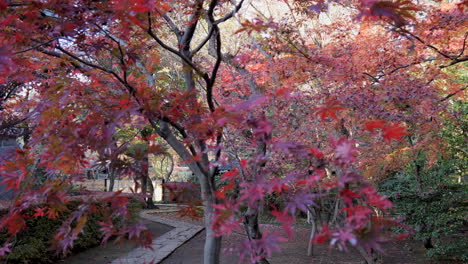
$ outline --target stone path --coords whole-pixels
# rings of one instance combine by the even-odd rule
[[[115,260],[110,263],[115,264],[133,264],[156,263],[160,262],[178,248],[204,229],[202,226],[194,225],[189,223],[166,219],[153,215],[160,210],[145,210],[139,215],[146,219],[175,227],[172,230],[160,236],[153,240],[152,247],[154,250],[142,248],[137,248],[132,251],[126,256]]]

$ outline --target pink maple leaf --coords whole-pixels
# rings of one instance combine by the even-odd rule
[[[257,201],[263,200],[264,195],[266,191],[265,190],[263,186],[255,183],[243,183],[242,182],[241,187],[245,187],[240,192],[242,201],[247,201],[249,205],[249,206],[254,207],[259,202]]]
[[[128,227],[126,231],[128,233],[129,239],[135,238],[139,238],[142,232],[148,230],[146,226],[145,225],[141,223],[138,223],[134,225]]]
[[[11,252],[10,245],[11,247],[11,243],[7,242],[3,245],[4,246],[0,248],[0,256],[2,257],[6,255],[6,254]]]
[[[356,144],[354,141],[346,139],[347,138],[342,137],[337,141],[333,140],[332,143],[335,147],[335,157],[338,163],[344,164],[348,164],[354,162],[358,153],[358,150],[355,145]]]
[[[333,233],[332,232],[331,238],[332,236],[330,243],[332,245],[337,245],[340,250],[344,250],[347,251],[347,243],[349,242],[351,245],[356,246],[358,241],[357,240],[356,236],[352,233],[352,230],[347,230],[341,229],[337,231]]]
[[[319,195],[305,192],[297,192],[292,196],[287,204],[285,209],[291,212],[292,215],[295,215],[296,209],[299,209],[304,212],[307,212],[307,207],[310,206],[316,206],[315,202],[314,204],[314,199]]]
[[[257,257],[262,255],[258,253],[264,253],[268,256],[266,257],[271,257],[271,256],[274,251],[279,252],[280,250],[279,243],[287,241],[286,238],[285,238],[281,236],[277,233],[272,233],[264,232],[261,239],[254,242],[258,242],[256,243],[255,244],[254,249],[257,253]]]
[[[101,227],[99,230],[104,234],[103,238],[101,242],[103,244],[105,244],[114,233],[114,227],[112,222],[110,221],[108,222],[98,222],[98,223]]]
[[[11,58],[13,54],[4,47],[0,47],[0,74],[8,74],[12,69],[14,64]]]

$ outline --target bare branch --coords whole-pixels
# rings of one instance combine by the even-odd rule
[[[2,130],[4,129],[13,127],[25,121],[30,117],[28,116],[26,117],[12,121],[4,123],[0,123],[0,130]]]
[[[57,45],[56,48],[68,56],[81,63],[87,66],[100,70],[113,76],[122,84],[123,84],[130,94],[133,96],[138,100],[135,95],[136,95],[136,91],[135,88],[130,85],[126,80],[121,77],[114,71],[101,66],[85,60],[74,54],[62,48],[61,46]]]
[[[458,56],[456,57],[458,58],[462,56],[465,50],[466,46],[466,41],[468,37],[468,32],[466,32],[464,38],[462,48]]]
[[[179,57],[189,66],[199,75],[206,81],[210,79],[209,78],[208,75],[197,68],[188,58],[178,51],[164,43],[160,38],[156,36],[152,29],[152,23],[151,16],[152,15],[148,14],[148,28],[147,33],[163,48],[167,50],[175,55]]]
[[[468,61],[468,56],[464,56],[466,57],[459,58],[452,60],[449,64],[445,65],[442,65],[438,67],[442,69],[445,68],[452,66],[461,62]]]
[[[203,8],[203,0],[197,0],[195,10],[193,14],[191,16],[188,22],[188,24],[185,28],[182,36],[179,43],[181,45],[182,49],[190,50],[190,44],[193,38],[196,28],[198,24],[199,18],[202,12]]]
[[[240,9],[241,9],[244,2],[244,0],[241,0],[235,7],[233,11],[227,14],[223,17],[215,21],[214,22],[215,25],[217,25],[228,20],[236,15]]]
[[[419,37],[407,30],[402,28],[398,28],[397,32],[401,34],[409,35],[410,36],[427,47],[433,50],[442,56],[448,59],[452,60],[454,59],[453,57],[449,55],[444,53],[434,46],[430,44],[428,44],[423,40]]]
[[[449,94],[439,101],[441,102],[445,101],[454,96],[460,92],[461,92],[467,89],[468,87],[468,86],[466,86],[454,92]]]
[[[33,50],[35,50],[41,47],[42,46],[46,46],[50,44],[52,42],[58,39],[59,38],[54,38],[46,42],[40,43],[37,45],[31,47],[24,50],[18,51],[13,53],[16,54],[14,55],[23,53]]]
[[[209,30],[209,31],[206,36],[200,43],[197,47],[192,50],[191,54],[192,56],[199,52],[206,44],[211,38],[214,32],[214,27],[211,26]]]
[[[182,33],[177,26],[170,17],[166,14],[161,13],[160,11],[156,9],[156,11],[167,23],[169,27],[177,37],[177,38],[180,42],[180,39],[182,35]]]
[[[365,75],[369,77],[371,79],[376,83],[379,83],[379,79],[378,78],[373,76],[370,74],[366,72],[363,72],[363,75]]]

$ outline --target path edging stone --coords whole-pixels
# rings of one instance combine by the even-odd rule
[[[152,246],[153,250],[139,247],[133,250],[124,257],[119,258],[111,262],[113,264],[128,264],[159,263],[173,252],[179,247],[189,240],[204,229],[204,227],[180,221],[165,218],[154,215],[159,212],[156,208],[155,210],[146,210],[140,213],[140,216],[148,220],[175,227],[171,231],[167,232],[153,240]]]

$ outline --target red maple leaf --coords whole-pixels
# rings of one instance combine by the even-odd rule
[[[237,168],[234,169],[234,170],[226,172],[220,177],[223,179],[229,179],[234,177],[238,175],[239,172]]]
[[[322,244],[326,242],[330,237],[330,232],[329,227],[325,224],[322,229],[321,232],[315,235],[312,241],[315,243]]]
[[[105,244],[114,233],[114,226],[112,222],[112,221],[109,220],[108,222],[103,222],[99,221],[98,224],[102,227],[99,229],[103,234],[104,235],[101,243],[104,244]]]
[[[48,218],[51,219],[56,219],[58,216],[59,215],[57,210],[53,209],[49,209],[47,213]]]
[[[394,125],[387,125],[384,127],[383,128],[383,137],[388,140],[390,140],[394,139],[400,141],[401,141],[403,136],[409,135],[410,134],[405,131],[407,129],[406,128],[402,126],[400,126],[400,123],[398,123]]]
[[[333,119],[337,119],[336,112],[342,110],[343,110],[347,109],[341,106],[339,101],[335,99],[330,99],[328,100],[327,100],[324,106],[318,107],[315,110],[315,114],[320,116],[320,117],[322,121],[329,117]]]
[[[228,184],[223,186],[218,189],[220,190],[215,191],[215,194],[218,199],[225,199],[226,197],[226,193],[231,190],[234,189],[235,185],[234,181],[230,181]]]
[[[284,230],[288,236],[290,238],[291,238],[293,234],[292,227],[295,222],[295,221],[294,217],[290,216],[286,210],[282,212],[278,211],[275,209],[270,212],[276,217],[276,218],[278,222],[280,222]]]
[[[0,10],[3,10],[7,8],[8,6],[8,2],[4,0],[0,0]]]
[[[4,225],[6,225],[8,229],[8,234],[13,235],[17,234],[26,224],[26,223],[23,216],[19,213],[14,213],[14,214],[9,216],[4,223]]]
[[[34,209],[35,213],[33,215],[34,218],[42,217],[45,216],[45,212],[46,208],[36,208]]]
[[[247,160],[243,159],[240,160],[241,166],[241,168],[245,168],[246,167],[248,163]]]
[[[358,198],[362,197],[360,195],[356,193],[351,191],[351,190],[347,188],[340,191],[340,196],[347,205],[351,205],[353,204],[353,200],[354,198]]]
[[[377,192],[373,187],[369,185],[370,186],[363,187],[360,192],[365,195],[367,199],[367,203],[380,209],[386,211],[384,210],[389,209],[393,207],[393,205],[385,196],[381,195],[380,196]]]
[[[324,156],[324,154],[317,148],[312,148],[308,149],[310,153],[314,155],[315,157],[319,158],[323,158]]]
[[[384,121],[378,120],[372,120],[374,121],[369,121],[365,123],[365,128],[372,133],[376,132],[375,131],[375,129],[383,129],[384,127]]]

